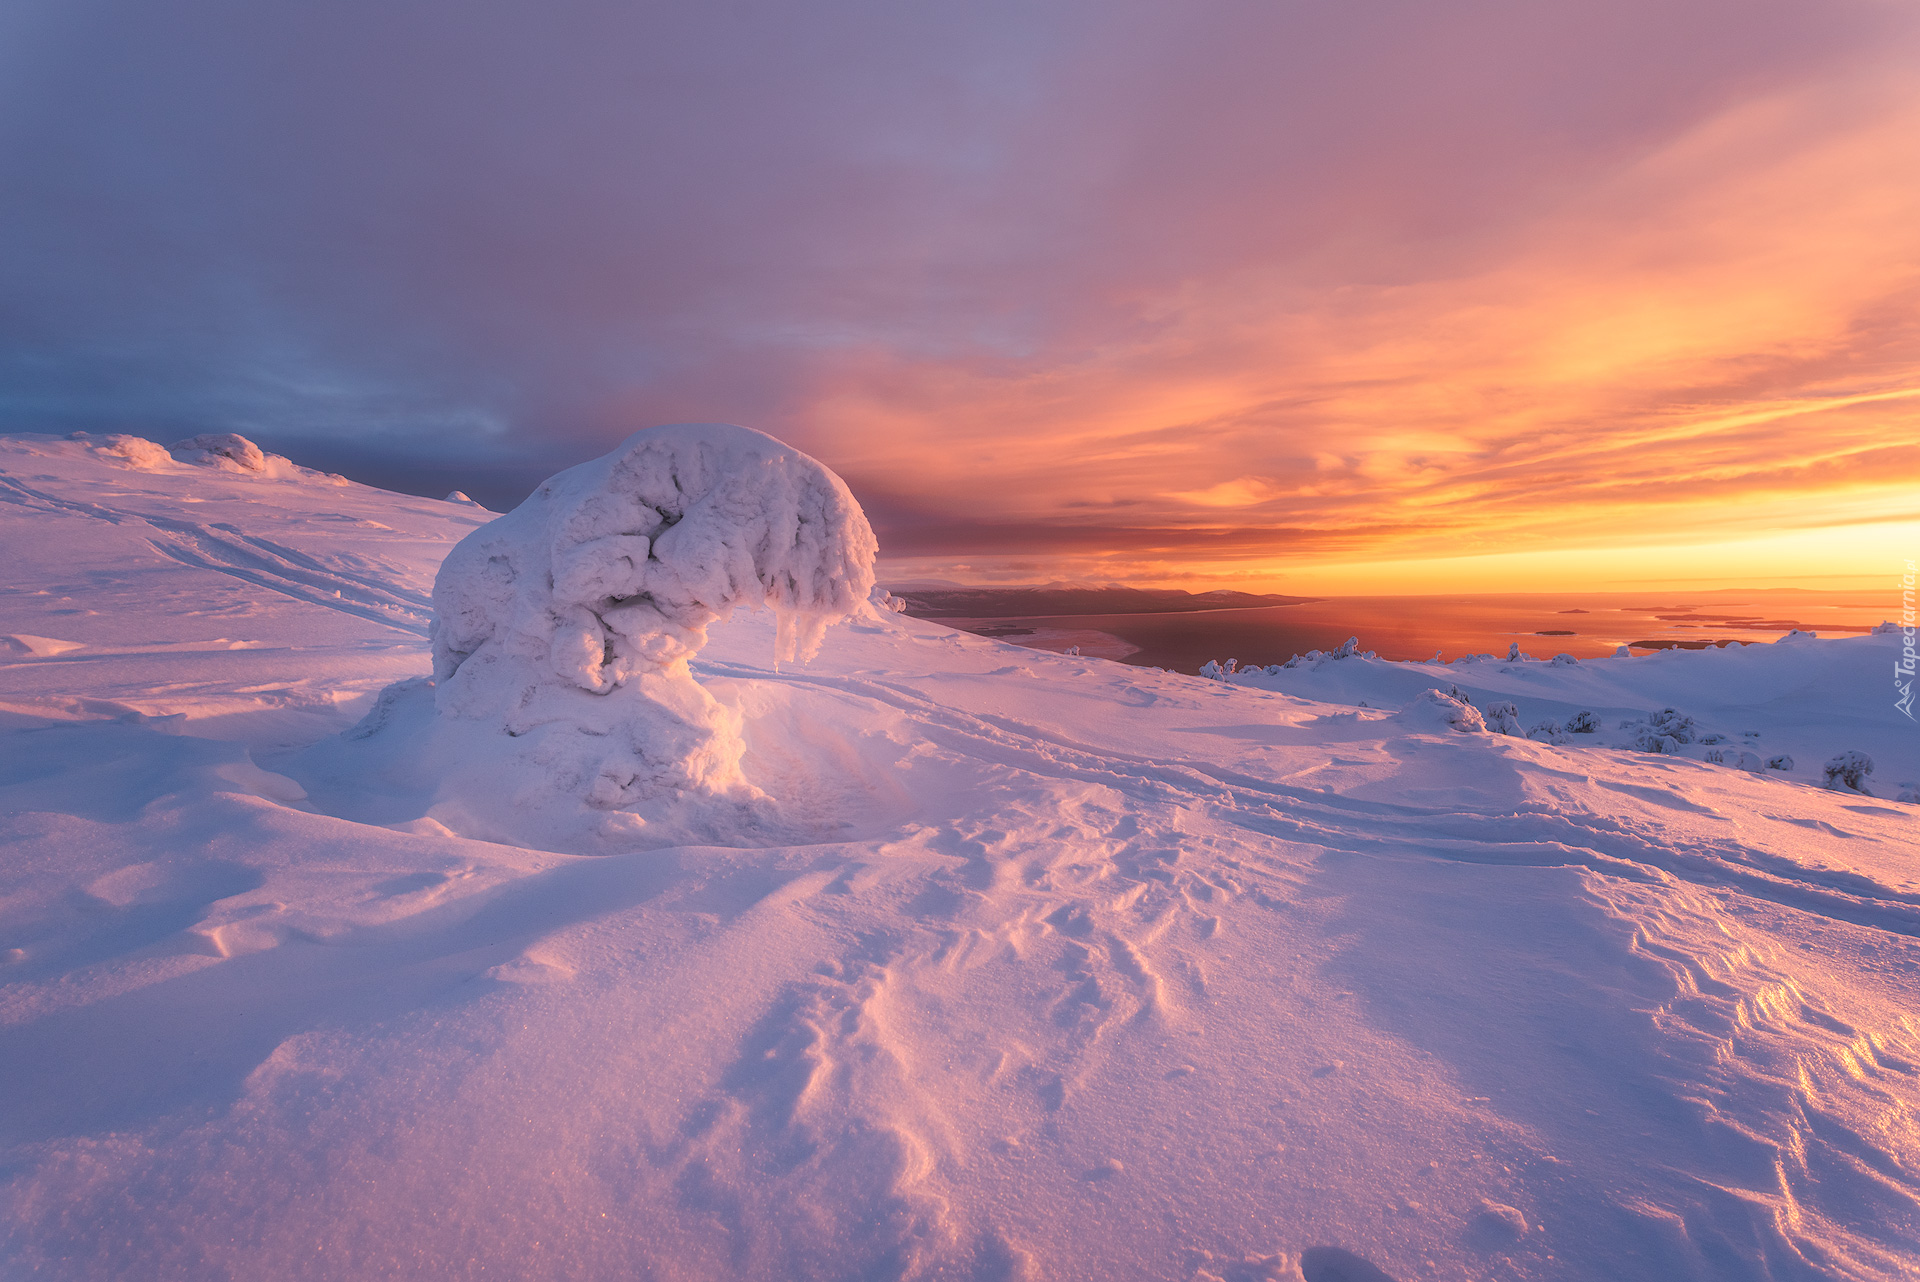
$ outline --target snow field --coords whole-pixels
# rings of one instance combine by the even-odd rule
[[[1901,1278],[1920,1266],[1919,892],[1911,807],[1882,785],[1920,776],[1913,739],[1879,707],[1882,637],[1553,664],[1400,665],[1354,656],[1231,684],[1016,648],[878,610],[833,627],[814,661],[775,666],[775,620],[753,611],[714,626],[690,673],[741,728],[740,773],[765,799],[748,824],[695,845],[646,831],[605,855],[475,839],[408,754],[343,739],[389,683],[430,670],[414,621],[330,605],[424,599],[444,552],[486,514],[367,489],[155,460],[142,472],[78,442],[5,441],[0,527],[18,556],[0,630],[23,641],[0,660],[0,1140],[6,1154],[4,1272],[44,1278],[1358,1278]],[[1797,759],[1792,775],[1628,749],[1617,722],[1668,708]],[[1449,686],[1532,724],[1593,709],[1603,729],[1559,744],[1459,729],[1425,690]],[[276,557],[185,560],[155,548],[179,521]],[[1822,762],[1851,748],[1875,758],[1874,797],[1820,788]],[[288,571],[362,578],[368,596],[334,598]],[[389,728],[404,742],[408,702],[432,701],[421,684],[389,701]]]

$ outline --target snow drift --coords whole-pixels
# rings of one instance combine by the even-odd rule
[[[636,433],[607,456],[561,472],[513,511],[468,535],[449,554],[435,579],[432,639],[441,756],[450,767],[441,795],[497,826],[523,827],[501,807],[556,818],[583,805],[604,815],[593,829],[619,839],[672,812],[685,821],[702,798],[749,803],[759,795],[741,773],[740,721],[694,680],[688,666],[714,625],[740,607],[769,608],[776,618],[776,661],[812,657],[827,626],[867,607],[877,544],[859,505],[842,481],[819,462],[759,432],[723,424],[662,426]]]

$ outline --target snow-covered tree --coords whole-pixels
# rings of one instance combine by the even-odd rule
[[[751,795],[738,766],[743,752],[738,723],[691,675],[688,666],[713,625],[740,607],[768,607],[777,615],[776,660],[810,657],[828,625],[868,606],[877,543],[859,506],[842,481],[819,462],[761,433],[732,425],[663,426],[636,433],[608,455],[556,474],[515,510],[467,535],[447,557],[435,581],[432,638],[439,713],[504,746],[511,739],[522,770],[605,811],[689,793]]]

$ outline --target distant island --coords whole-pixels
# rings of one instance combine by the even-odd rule
[[[906,614],[922,618],[1004,618],[1040,616],[1180,613],[1302,604],[1323,598],[1217,590],[1197,594],[1177,589],[1143,589],[1117,586],[1097,587],[1059,586],[1021,587],[990,587],[944,586],[895,588],[894,593],[907,602]]]

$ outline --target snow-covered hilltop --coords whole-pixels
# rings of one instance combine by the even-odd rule
[[[1609,660],[1391,665],[1355,654],[1216,681],[1016,648],[853,602],[810,662],[775,664],[776,620],[747,597],[690,660],[699,690],[738,725],[741,770],[765,804],[689,846],[641,830],[600,856],[481,840],[397,751],[369,755],[432,668],[433,579],[449,549],[490,518],[470,504],[395,496],[210,444],[0,437],[0,834],[0,1141],[6,1157],[0,1275],[48,1278],[1125,1278],[1894,1279],[1920,1267],[1920,878],[1915,831],[1920,736],[1886,697],[1890,635]],[[1855,751],[1874,772],[1827,788],[1826,763]]]

